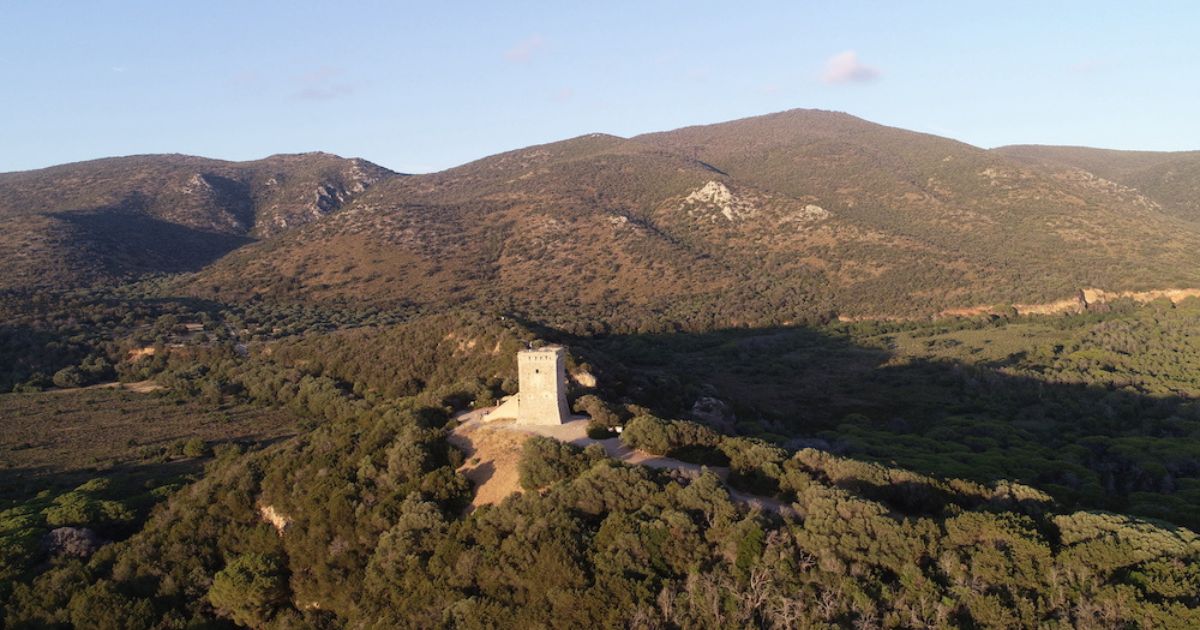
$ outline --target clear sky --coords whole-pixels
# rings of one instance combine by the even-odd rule
[[[593,132],[630,135],[802,107],[841,110],[873,121],[943,135],[986,147],[1017,143],[1065,144],[1161,150],[1200,149],[1200,2],[945,1],[718,2],[647,0],[632,2],[446,2],[80,1],[4,1],[0,56],[0,172],[113,155],[174,152],[242,160],[278,153],[318,150],[365,158],[406,173],[438,170],[501,151]]]

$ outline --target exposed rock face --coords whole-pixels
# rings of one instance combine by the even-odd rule
[[[744,189],[734,191],[724,184],[714,180],[695,190],[685,197],[680,207],[691,218],[717,223],[725,222],[736,223],[755,218],[767,218],[767,223],[782,226],[789,224],[809,224],[829,218],[832,214],[820,206],[795,199],[767,194],[762,192]]]
[[[1081,300],[1087,305],[1108,302],[1124,298],[1143,303],[1165,298],[1175,303],[1191,297],[1200,297],[1200,289],[1194,288],[1153,290],[1137,292],[1129,291],[1109,291],[1093,288],[1081,289]]]
[[[274,506],[268,505],[262,505],[259,509],[260,515],[264,521],[272,525],[276,530],[278,534],[283,535],[292,522],[291,519],[275,510]]]
[[[735,416],[726,403],[719,399],[711,396],[702,396],[696,400],[691,409],[691,416],[696,420],[719,430],[731,431],[734,427]]]
[[[821,207],[814,204],[806,204],[802,210],[797,213],[797,217],[803,220],[814,221],[825,219],[831,216],[830,212]]]
[[[376,183],[395,174],[388,170],[361,159],[332,161],[324,154],[308,154],[301,156],[282,156],[274,159],[283,161],[279,166],[305,158],[322,163],[320,169],[287,172],[281,170],[266,181],[259,196],[258,220],[254,230],[258,236],[268,237],[308,223],[342,208],[357,195]]]
[[[1193,297],[1200,297],[1200,288],[1167,289],[1144,291],[1111,291],[1095,288],[1085,288],[1079,290],[1074,297],[1051,302],[1031,304],[1013,304],[1012,308],[1018,315],[1051,315],[1065,313],[1080,313],[1101,308],[1105,305],[1116,300],[1127,299],[1139,303],[1146,303],[1163,298],[1174,303]],[[940,317],[972,317],[985,314],[999,314],[994,306],[976,306],[943,310],[936,315]]]
[[[717,214],[732,222],[748,218],[757,214],[758,209],[753,200],[735,194],[723,183],[716,181],[709,181],[702,187],[689,194],[684,200],[683,208],[687,210],[689,216],[700,217],[706,216],[711,220],[717,220]]]
[[[580,386],[586,388],[594,388],[597,384],[597,379],[593,374],[585,370],[578,370],[569,374],[571,380]]]
[[[246,182],[230,177],[209,173],[196,173],[178,190],[183,199],[179,210],[167,213],[175,222],[224,233],[243,234],[252,228],[255,218],[250,186]],[[204,209],[196,216],[192,216],[197,208]]]
[[[42,538],[42,546],[49,555],[62,555],[83,558],[89,557],[107,542],[90,529],[77,527],[61,527],[50,531]]]

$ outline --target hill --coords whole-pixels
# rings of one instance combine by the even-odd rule
[[[74,487],[41,492],[0,512],[0,597],[6,627],[155,627],[235,624],[251,627],[795,627],[808,623],[836,627],[1195,627],[1200,541],[1188,528],[1111,513],[1071,509],[1022,483],[944,478],[742,436],[727,436],[687,421],[663,419],[631,404],[621,444],[656,456],[721,458],[725,482],[711,471],[688,475],[615,461],[595,446],[584,450],[543,438],[524,442],[517,467],[524,492],[464,514],[475,489],[457,470],[480,462],[453,447],[448,401],[470,387],[479,402],[513,374],[512,353],[530,334],[509,321],[466,315],[427,318],[387,327],[327,334],[313,347],[308,339],[276,341],[241,358],[227,351],[198,366],[180,352],[157,377],[182,398],[193,387],[228,405],[275,405],[303,418],[304,433],[251,451],[217,444],[203,479],[176,490],[120,489],[105,476]],[[38,546],[51,531],[82,527],[119,541],[94,550]],[[351,371],[374,367],[384,382],[411,381],[411,391],[385,397]],[[764,497],[778,510],[748,507],[740,496]]]
[[[138,274],[194,271],[256,238],[270,237],[335,211],[372,184],[395,174],[369,162],[318,153],[274,156],[251,162],[230,162],[178,155],[150,155],[96,160],[31,171],[0,174],[0,257],[10,268],[0,281],[0,288],[77,286],[132,278]]]
[[[1162,206],[1164,210],[1191,221],[1200,221],[1200,151],[1170,152],[1125,151],[1077,147],[1019,145],[996,148],[995,152],[1033,163],[1059,165],[1080,169],[1116,184],[1136,189]]]
[[[1086,286],[1118,291],[1200,286],[1197,258],[1200,227],[1139,191],[1060,164],[1017,157],[934,136],[877,125],[842,113],[796,110],[761,117],[624,139],[597,134],[500,154],[436,174],[389,179],[352,200],[346,210],[266,242],[244,248],[203,272],[193,289],[204,295],[252,295],[434,305],[468,302],[595,326],[642,327],[669,321],[689,328],[846,318],[923,316],[948,308],[1061,300]]]
[[[595,134],[495,155],[439,173],[403,177],[364,162],[314,153],[238,163],[179,156],[139,156],[0,175],[0,377],[0,513],[0,627],[454,627],[1197,627],[1200,619],[1200,386],[1200,227],[1187,208],[1187,156],[1021,147],[987,150],[829,112],[797,111],[630,138]],[[545,342],[566,345],[571,411],[588,415],[587,440],[487,438],[458,423],[517,391],[516,351]],[[152,394],[113,388],[115,382],[153,384]]]

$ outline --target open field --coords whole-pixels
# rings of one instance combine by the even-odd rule
[[[0,478],[6,480],[0,497],[9,498],[50,486],[75,483],[108,471],[161,467],[186,468],[167,464],[184,457],[183,446],[189,439],[198,438],[210,447],[219,443],[271,441],[294,433],[292,415],[286,411],[238,406],[215,407],[193,400],[182,400],[163,393],[146,393],[110,388],[93,388],[0,396]]]

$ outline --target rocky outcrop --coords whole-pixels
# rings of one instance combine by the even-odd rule
[[[735,428],[735,417],[732,411],[724,401],[711,396],[701,396],[694,403],[690,412],[692,418],[721,431],[732,432]]]
[[[1094,288],[1079,289],[1075,297],[1043,303],[1033,303],[1013,304],[1011,308],[1019,315],[1050,315],[1070,313],[1080,313],[1117,300],[1126,299],[1139,303],[1146,303],[1165,298],[1175,304],[1187,298],[1200,297],[1200,288],[1168,289],[1141,291],[1110,291]],[[996,306],[976,306],[948,309],[937,313],[935,317],[971,317],[988,314],[1004,314]]]
[[[592,373],[583,369],[569,372],[569,376],[572,381],[579,386],[585,388],[595,388],[597,384],[597,379]]]
[[[88,558],[107,542],[90,529],[82,527],[59,527],[48,532],[42,539],[42,548],[51,556],[66,556],[82,558]]]
[[[686,210],[690,216],[717,221],[718,214],[730,222],[741,220],[754,216],[759,211],[753,200],[733,193],[725,184],[717,181],[709,181],[702,187],[692,192],[685,198],[681,209]]]
[[[275,528],[278,534],[282,536],[292,523],[291,519],[279,512],[272,505],[261,505],[259,508],[259,513],[263,521],[267,522]]]

